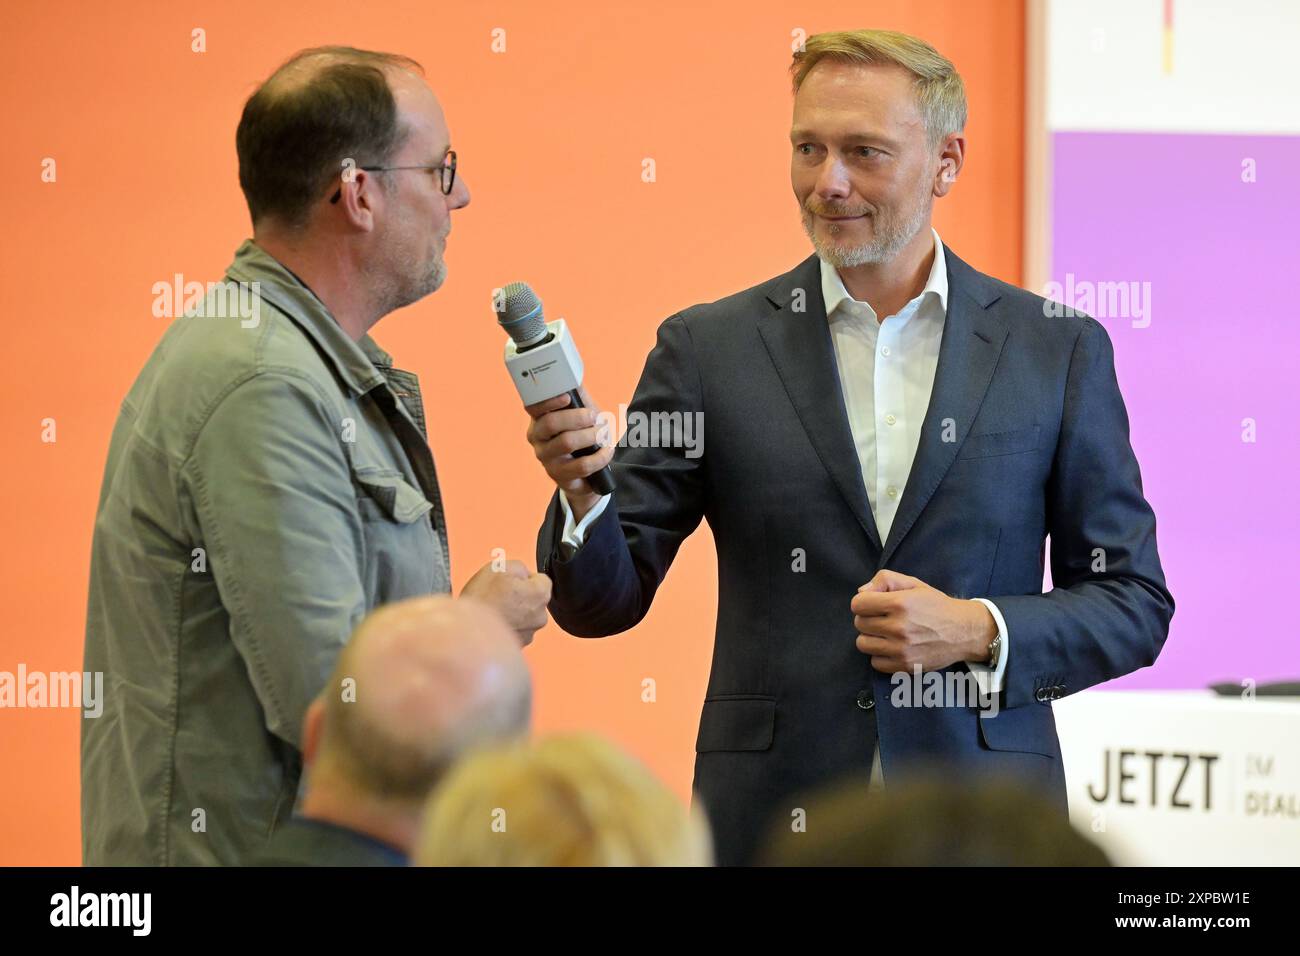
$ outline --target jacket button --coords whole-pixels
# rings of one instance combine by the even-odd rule
[[[1047,702],[1050,697],[1049,689],[1045,687],[1041,687],[1035,692],[1035,697],[1038,702],[1043,703]]]
[[[875,707],[875,703],[873,695],[870,690],[863,690],[858,693],[856,701],[858,707],[864,710],[869,710]]]

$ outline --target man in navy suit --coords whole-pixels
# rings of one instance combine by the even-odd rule
[[[566,397],[531,407],[530,443],[558,487],[539,536],[538,563],[553,579],[552,615],[572,635],[605,637],[641,621],[681,542],[706,518],[717,545],[720,589],[713,664],[698,732],[695,786],[713,822],[719,863],[748,863],[768,820],[798,816],[799,795],[842,775],[869,770],[873,787],[937,763],[959,780],[978,774],[1013,778],[1043,792],[1066,813],[1065,782],[1051,701],[1151,664],[1164,644],[1173,610],[1157,552],[1154,514],[1144,498],[1107,332],[1089,316],[1062,317],[1039,297],[975,271],[943,244],[930,224],[933,199],[948,194],[963,165],[966,106],[962,81],[949,61],[918,39],[879,30],[816,35],[795,56],[791,180],[815,254],[788,273],[714,303],[690,308],[663,322],[627,415],[628,423],[708,422],[706,444],[637,440],[574,458],[600,438],[595,408],[569,409]],[[617,490],[599,497],[583,479],[611,461]],[[1042,593],[1045,540],[1050,535],[1053,591]]]

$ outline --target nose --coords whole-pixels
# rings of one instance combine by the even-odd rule
[[[818,172],[816,190],[819,196],[828,199],[839,199],[846,198],[851,192],[850,180],[846,169],[843,163],[833,156],[828,156]]]
[[[468,186],[464,178],[458,173],[451,193],[447,198],[448,205],[449,209],[459,209],[468,205],[471,197]]]

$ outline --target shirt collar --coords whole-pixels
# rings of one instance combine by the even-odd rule
[[[923,290],[917,298],[911,301],[918,303],[931,293],[937,296],[940,308],[946,314],[948,290],[948,281],[944,246],[936,230],[932,228],[935,250],[932,267]],[[819,259],[820,266],[822,290],[828,320],[844,302],[856,302],[847,290],[836,268],[824,260]],[[870,306],[864,302],[858,302],[865,308],[874,316]]]
[[[335,368],[341,379],[356,394],[364,394],[385,381],[381,368],[392,368],[392,359],[367,335],[357,342],[347,334],[312,291],[276,259],[249,239],[240,246],[226,274],[234,281],[257,282],[260,298],[282,312],[316,343]]]

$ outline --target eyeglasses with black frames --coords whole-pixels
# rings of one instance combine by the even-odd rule
[[[371,172],[381,172],[405,170],[420,170],[428,172],[435,172],[439,175],[442,192],[449,195],[454,185],[457,165],[457,156],[455,151],[449,150],[443,163],[435,165],[385,166],[363,166],[355,168]],[[330,199],[330,204],[335,204],[341,199],[341,186]]]

